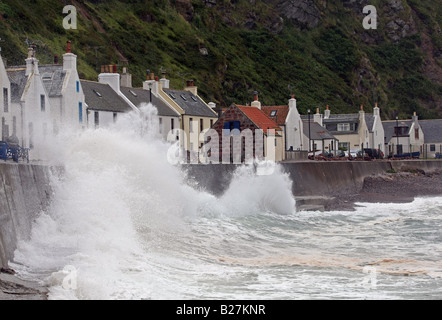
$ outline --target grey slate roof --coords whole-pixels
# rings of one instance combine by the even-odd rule
[[[141,88],[137,88],[121,87],[120,90],[135,106],[139,107],[143,103],[150,103],[150,92]],[[178,112],[177,112],[172,109],[161,100],[152,94],[152,104],[156,107],[158,111],[158,115],[163,116],[179,116]]]
[[[85,97],[85,100],[87,104],[89,109],[100,111],[119,112],[128,112],[132,110],[131,106],[121,97],[107,84],[100,83],[91,81],[81,80],[81,83]]]
[[[202,101],[199,97],[194,95],[190,92],[181,90],[162,89],[167,94],[184,110],[186,115],[190,115],[206,117],[212,117],[217,118],[218,116],[215,112]]]
[[[47,92],[50,97],[55,97],[62,96],[62,92],[64,81],[65,81],[66,71],[64,70],[62,65],[44,65],[39,67],[40,75],[41,75],[43,83]]]
[[[28,78],[25,74],[27,68],[19,67],[14,68],[8,69],[6,71],[11,84],[11,102],[15,103],[19,103],[23,94]]]
[[[332,139],[337,140],[328,130],[320,125],[316,122],[310,121],[310,139],[313,140],[325,140]],[[306,137],[309,137],[309,122],[307,121],[303,121],[303,132]]]
[[[427,143],[442,143],[442,119],[437,119],[433,120],[419,120],[419,123],[424,133],[424,142]]]
[[[365,113],[365,121],[367,126],[370,133],[373,132],[373,127],[375,118],[373,114]]]
[[[390,121],[382,121],[382,123],[384,130],[385,142],[388,143],[393,137],[397,137],[396,136],[395,134],[396,120],[392,120]],[[399,120],[398,124],[399,124],[400,127],[406,127],[410,128],[413,121],[411,120]],[[409,134],[408,130],[406,134]]]

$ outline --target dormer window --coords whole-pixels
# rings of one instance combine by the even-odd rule
[[[193,99],[196,103],[198,101],[196,97],[192,96],[191,95],[192,101]]]
[[[350,123],[339,123],[337,126],[337,131],[339,131],[343,132],[348,131],[346,132],[350,131]]]
[[[169,95],[172,99],[176,100],[176,97],[171,93],[169,93]]]
[[[185,101],[187,101],[186,97],[182,94],[179,96]]]
[[[102,97],[101,93],[97,92],[99,91],[94,90],[93,91],[98,97]]]
[[[52,73],[44,73],[42,76],[42,80],[51,80],[52,78]]]
[[[133,96],[137,97],[137,95],[134,91],[130,90],[129,91]]]

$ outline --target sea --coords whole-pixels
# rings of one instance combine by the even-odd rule
[[[63,174],[53,174],[51,178],[53,193],[49,207],[40,213],[33,223],[31,235],[20,240],[11,265],[20,277],[38,282],[47,287],[49,300],[316,300],[437,300],[442,298],[442,197],[416,198],[412,203],[357,203],[354,211],[298,211],[288,175],[276,165],[272,174],[256,175],[252,165],[239,167],[226,191],[218,197],[187,180],[185,170],[167,160],[171,145],[158,137],[158,117],[152,105],[141,107],[141,112],[127,114],[110,127],[61,134],[54,143],[54,157],[63,168]]]

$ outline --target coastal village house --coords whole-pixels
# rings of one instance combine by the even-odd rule
[[[180,123],[181,117],[180,113],[171,106],[167,104],[161,99],[158,96],[159,82],[154,79],[151,79],[151,74],[143,84],[142,88],[132,88],[132,82],[130,73],[124,68],[121,77],[121,91],[125,97],[127,97],[136,107],[140,108],[144,105],[151,103],[157,109],[158,124],[157,122],[158,129],[158,133],[162,136],[163,140],[176,140],[176,134],[173,139],[169,136],[170,132],[180,127]]]
[[[307,151],[312,152],[315,154],[319,151],[322,153],[328,152],[332,153],[336,155],[338,148],[339,144],[339,140],[332,134],[323,126],[323,120],[322,115],[319,111],[319,108],[317,108],[317,112],[312,117],[308,116],[303,116],[303,144],[307,147]]]
[[[283,133],[283,143],[285,154],[284,159],[289,160],[301,160],[307,158],[307,154],[302,151],[306,150],[307,146],[303,137],[303,122],[297,108],[297,102],[293,94],[288,105],[276,106],[261,106],[262,111],[282,129]]]
[[[442,156],[442,119],[436,119],[432,120],[419,120],[420,128],[421,126],[424,136],[424,144],[422,154],[423,158],[435,158],[437,154]]]
[[[411,120],[396,120],[382,121],[385,133],[385,143],[386,155],[391,156],[418,152],[423,156],[424,133],[418,119],[418,117],[415,112]]]
[[[364,112],[363,105],[358,113],[352,114],[331,114],[330,108],[327,106],[323,116],[322,124],[335,138],[339,140],[339,148],[347,150],[360,150],[364,148],[380,149],[384,154],[384,128],[381,120],[379,107],[376,105],[373,111],[373,114],[368,114]]]
[[[230,162],[237,163],[247,161],[253,161],[254,158],[280,161],[284,160],[285,155],[284,138],[284,133],[282,129],[272,118],[268,117],[262,109],[261,103],[258,99],[257,93],[255,93],[255,99],[250,106],[246,106],[233,104],[225,110],[212,127],[216,132],[219,139],[219,161],[225,163],[226,159]]]
[[[185,134],[185,139],[181,142],[183,148],[191,153],[198,153],[204,143],[204,132],[210,129],[218,119],[218,115],[214,108],[216,107],[214,103],[207,104],[198,94],[197,88],[191,80],[187,81],[187,86],[182,90],[170,89],[170,82],[163,73],[162,77],[158,82],[156,77],[154,82],[146,83],[145,86],[152,85],[152,93],[164,103],[172,108],[181,115],[179,124],[171,124],[172,129],[181,129]]]
[[[89,128],[107,127],[115,123],[119,116],[133,110],[131,106],[119,95],[115,91],[109,84],[85,80],[81,80],[81,85],[85,94],[86,118],[85,120]]]
[[[41,148],[33,148],[39,145],[43,147],[47,141],[47,137],[58,133],[61,127],[71,127],[75,129],[86,127],[83,116],[85,113],[84,98],[76,67],[76,56],[72,52],[68,41],[67,51],[63,56],[63,64],[58,64],[58,58],[50,65],[40,65],[36,55],[35,47],[29,47],[25,65],[5,68],[4,62],[0,58],[0,75],[1,99],[2,103],[1,108],[2,123],[1,124],[2,140],[16,141],[23,147],[33,149],[30,155],[31,158],[37,159],[42,157]]]
[[[39,67],[34,48],[29,48],[25,66],[8,67],[6,70],[10,87],[10,105],[3,105],[2,126],[2,139],[13,138],[17,138],[20,145],[32,149],[39,146],[43,146],[48,135],[53,133],[53,128],[57,126],[57,119],[52,112],[50,100],[41,77]],[[36,148],[29,156],[34,159],[41,159],[40,148]],[[4,96],[8,87],[8,83],[2,83]]]

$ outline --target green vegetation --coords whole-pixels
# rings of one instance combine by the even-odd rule
[[[369,113],[376,102],[381,106],[383,118],[388,119],[398,114],[408,119],[415,110],[423,118],[440,117],[442,112],[442,76],[428,73],[425,68],[429,59],[442,70],[442,35],[441,30],[442,3],[435,1],[401,0],[404,8],[396,17],[406,22],[412,14],[414,25],[407,34],[398,40],[392,40],[386,20],[392,13],[384,1],[372,1],[380,13],[378,30],[363,30],[361,10],[343,6],[343,2],[314,1],[321,12],[320,20],[317,26],[307,29],[304,24],[285,18],[276,8],[277,0],[256,0],[254,5],[245,0],[218,0],[216,5],[208,6],[201,0],[132,0],[128,1],[106,0],[75,1],[78,12],[78,30],[64,30],[62,26],[64,2],[52,0],[0,0],[0,34],[3,58],[7,58],[8,65],[23,64],[27,51],[26,38],[37,44],[37,55],[42,64],[52,62],[54,54],[62,55],[67,40],[72,40],[73,50],[78,56],[80,76],[95,81],[102,64],[116,64],[128,67],[133,76],[134,86],[142,86],[147,68],[159,75],[162,67],[166,70],[172,87],[181,88],[186,79],[194,79],[201,96],[222,106],[228,106],[232,103],[244,104],[251,101],[253,91],[258,90],[262,104],[285,104],[293,92],[296,96],[301,114],[312,108],[330,106],[333,113],[358,111],[362,103]]]

